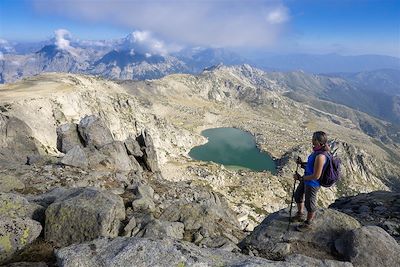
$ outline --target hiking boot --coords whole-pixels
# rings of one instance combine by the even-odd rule
[[[305,221],[305,217],[304,213],[296,213],[296,214],[293,218],[292,216],[291,222],[303,222]]]
[[[305,221],[301,224],[296,227],[296,230],[302,232],[306,232],[312,229],[312,222],[311,222],[307,220]]]

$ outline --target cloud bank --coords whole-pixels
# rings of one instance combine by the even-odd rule
[[[141,1],[91,0],[84,1],[80,0],[44,0],[33,2],[36,10],[43,13],[66,17],[81,21],[96,23],[104,23],[133,30],[144,30],[152,32],[164,39],[184,44],[210,46],[233,47],[248,46],[267,46],[275,43],[290,18],[289,11],[280,0],[249,0],[245,1],[233,0],[208,1],[194,0],[187,1],[181,0],[172,0],[168,1],[156,0]]]

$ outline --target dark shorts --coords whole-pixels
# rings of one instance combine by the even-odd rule
[[[301,181],[296,190],[294,196],[296,203],[301,203],[305,202],[305,206],[308,212],[315,212],[317,208],[317,194],[320,188],[321,187],[314,187],[304,184],[304,181]]]

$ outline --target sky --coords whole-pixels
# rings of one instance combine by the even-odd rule
[[[68,38],[98,40],[121,38],[131,33],[134,39],[161,51],[160,53],[167,53],[188,46],[226,47],[239,51],[258,51],[281,54],[290,53],[309,53],[314,54],[337,53],[344,55],[377,54],[400,57],[400,0],[229,0],[155,0],[139,1],[117,0],[0,0],[0,39],[12,41],[40,41],[52,38],[61,32]]]

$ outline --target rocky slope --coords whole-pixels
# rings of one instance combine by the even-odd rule
[[[54,262],[51,249],[92,240],[99,237],[172,238],[179,241],[172,246],[188,251],[188,264],[196,256],[205,264],[216,265],[214,261],[202,261],[215,256],[217,261],[233,265],[236,260],[226,261],[227,257],[236,257],[214,251],[197,251],[195,247],[179,242],[191,242],[199,246],[239,252],[237,245],[267,215],[287,207],[293,181],[291,177],[295,166],[293,158],[308,155],[311,133],[321,128],[328,132],[343,161],[343,177],[337,187],[321,190],[319,206],[328,206],[338,197],[377,190],[396,190],[399,184],[400,168],[396,159],[399,155],[399,151],[363,133],[357,124],[347,119],[292,100],[285,96],[285,89],[274,81],[259,77],[262,73],[248,66],[237,68],[221,68],[211,69],[197,76],[187,75],[171,75],[159,80],[117,83],[89,76],[51,73],[27,79],[17,83],[0,86],[0,107],[1,113],[0,134],[0,183],[2,192],[19,192],[26,201],[39,206],[39,215],[17,214],[19,219],[40,221],[45,232],[40,236],[40,228],[24,224],[16,224],[13,240],[23,240],[22,244],[10,242],[7,227],[3,229],[0,250],[7,251],[2,261],[9,259],[11,254],[13,261],[30,260],[27,256],[39,247],[47,247],[47,254],[34,259]],[[279,165],[278,173],[227,170],[218,164],[194,161],[186,155],[192,147],[206,141],[200,134],[203,129],[222,126],[237,127],[253,133],[259,147],[272,155]],[[60,266],[69,266],[80,253],[99,244],[100,254],[112,248],[114,243],[130,251],[141,245],[154,250],[154,242],[132,239],[115,239],[110,247],[105,240],[59,252],[57,256]],[[16,213],[16,196],[4,193],[8,201],[3,208]],[[120,254],[111,251],[109,262],[115,266],[124,266]],[[249,261],[260,265],[268,263],[258,258],[249,259],[239,255],[236,262]],[[343,259],[331,253],[326,251],[326,257],[333,260]],[[26,229],[32,229],[32,236],[26,234]],[[164,264],[177,263],[174,258]],[[306,259],[320,265],[326,263]],[[288,263],[278,263],[290,267],[289,255]],[[102,261],[101,257],[92,262]]]

